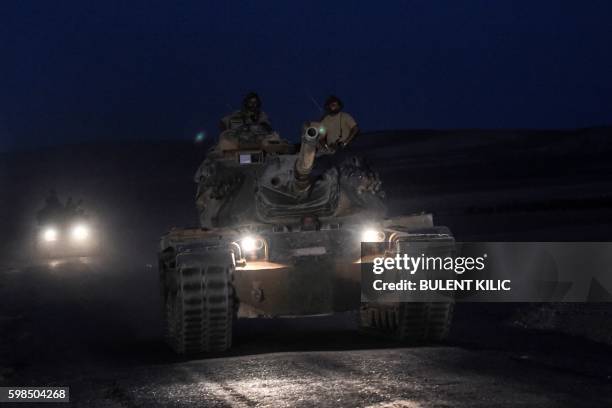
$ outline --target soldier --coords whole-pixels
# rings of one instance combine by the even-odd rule
[[[272,127],[266,113],[261,110],[262,102],[256,92],[250,92],[243,98],[242,109],[224,117],[221,121],[220,126],[220,131],[232,130],[251,125],[259,125],[267,131],[271,131]]]
[[[321,120],[321,124],[324,129],[324,133],[320,139],[320,147],[324,150],[334,152],[339,147],[346,147],[358,133],[359,129],[356,122],[350,114],[342,112],[343,104],[338,97],[332,95],[327,98],[325,105],[326,113]]]
[[[83,207],[83,200],[81,199],[79,199],[74,209],[75,214],[77,217],[81,217],[84,216],[85,213]]]
[[[242,109],[224,117],[220,123],[220,127],[221,133],[219,137],[219,141],[216,147],[216,151],[235,150],[239,148],[248,146],[252,148],[261,144],[263,140],[280,140],[278,134],[273,130],[267,115],[261,109],[261,101],[258,95],[251,91],[243,100]]]
[[[63,213],[64,207],[60,201],[56,192],[55,189],[50,189],[45,199],[45,205],[42,209],[38,211],[37,216],[37,220],[39,224],[43,224],[49,222],[57,222]]]
[[[65,211],[68,217],[74,215],[76,208],[76,204],[71,196],[69,196],[66,202],[65,207]]]

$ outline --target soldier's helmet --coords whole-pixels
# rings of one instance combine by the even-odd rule
[[[261,107],[262,103],[257,93],[253,92],[250,92],[244,97],[243,102],[243,109],[246,111],[259,111]]]
[[[54,190],[53,188],[49,190],[46,197],[45,198],[45,203],[48,205],[54,205],[60,202],[59,201],[58,195],[55,189]]]
[[[326,111],[330,112],[330,105],[335,102],[339,105],[339,110],[342,110],[344,106],[342,101],[336,96],[335,95],[331,95],[326,99],[324,107]]]

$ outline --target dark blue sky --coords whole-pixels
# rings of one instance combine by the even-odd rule
[[[612,124],[612,1],[524,1],[484,0],[480,1],[436,0],[385,2],[363,1],[247,1],[239,2],[171,1],[40,1],[2,1],[0,16],[0,150],[81,141],[104,140],[192,138],[200,129],[215,134],[218,118],[231,107],[237,108],[245,91],[258,90],[272,121],[285,137],[295,137],[302,121],[319,116],[310,96],[320,102],[331,92],[343,98],[347,107],[365,130],[400,128],[566,128]]]

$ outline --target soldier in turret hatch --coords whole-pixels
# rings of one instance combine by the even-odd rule
[[[220,125],[220,131],[238,129],[247,126],[255,125],[263,127],[266,131],[271,131],[272,127],[266,113],[261,110],[262,102],[256,92],[250,92],[244,97],[241,110],[233,112],[233,113],[222,118]]]
[[[254,92],[250,92],[244,97],[242,105],[242,109],[224,117],[220,123],[220,128],[221,132],[216,149],[218,151],[235,150],[241,148],[254,148],[260,146],[263,140],[280,140],[278,134],[274,132],[266,113],[261,110],[262,103],[258,95]]]
[[[338,148],[342,148],[348,145],[359,132],[359,128],[356,122],[350,114],[342,111],[344,105],[338,97],[332,95],[327,98],[325,105],[326,114],[321,118],[320,122],[324,132],[319,141],[320,147],[320,151],[325,152],[335,152]]]

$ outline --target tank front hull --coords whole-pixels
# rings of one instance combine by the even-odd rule
[[[370,225],[378,226],[387,238],[400,239],[402,235],[411,235],[407,231],[423,231],[431,228],[431,216],[425,214],[381,221],[372,220],[340,226],[324,225],[317,229],[305,229],[300,226],[255,226],[246,230],[220,228],[211,230],[193,229],[175,229],[162,237],[161,246],[162,252],[172,257],[185,252],[193,253],[222,248],[233,253],[235,263],[232,274],[232,280],[239,317],[285,317],[329,314],[359,309],[361,302],[361,242]],[[248,236],[251,241],[257,240],[261,243],[256,252],[250,253],[243,248],[243,242]]]

